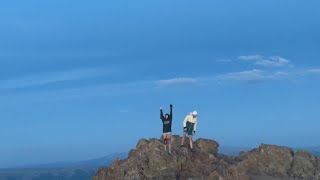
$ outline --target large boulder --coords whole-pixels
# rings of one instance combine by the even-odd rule
[[[114,180],[121,179],[169,179],[206,179],[214,175],[213,172],[220,174],[219,169],[219,161],[215,155],[217,154],[219,145],[215,141],[204,139],[199,139],[193,143],[197,152],[191,152],[189,148],[188,140],[186,140],[185,147],[181,148],[180,146],[182,138],[179,136],[174,135],[172,138],[172,154],[170,155],[164,151],[164,147],[162,139],[148,139],[150,140],[142,139],[136,144],[136,149],[131,150],[127,159],[122,161],[120,160],[116,160],[107,168],[101,168],[93,179],[95,180],[114,179]]]
[[[292,162],[293,162],[293,150],[289,148],[285,147],[278,146],[272,145],[267,145],[263,144],[257,149],[253,149],[255,150],[250,151],[244,160],[238,164],[238,167],[242,168],[243,170],[247,171],[248,174],[259,175],[266,175],[278,177],[283,178],[287,178],[288,176],[288,172],[290,171]]]
[[[297,151],[299,152],[295,153],[293,162],[293,166],[290,173],[291,173],[293,177],[303,179],[312,179],[312,178],[316,173],[318,170],[317,171],[318,161],[317,163],[318,159],[315,156],[305,151]]]
[[[195,144],[197,148],[201,149],[200,150],[210,154],[212,154],[216,156],[217,156],[218,152],[219,145],[216,141],[205,139],[198,139]]]

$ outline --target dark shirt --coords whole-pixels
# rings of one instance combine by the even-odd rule
[[[163,112],[161,108],[160,113],[160,119],[162,120],[163,124],[163,133],[172,132],[172,128],[171,130],[172,124],[172,107],[170,107],[170,114],[168,118],[166,119],[164,115],[163,117]]]

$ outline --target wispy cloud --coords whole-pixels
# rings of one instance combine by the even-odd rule
[[[218,74],[217,79],[220,81],[230,81],[249,82],[247,83],[254,82],[260,82],[268,80],[277,80],[282,79],[288,76],[288,73],[284,72],[272,72],[255,69],[252,70],[244,71],[228,73],[219,75]]]
[[[18,77],[4,80],[0,81],[0,89],[6,89],[23,88],[35,86],[40,86],[66,81],[78,80],[87,78],[91,78],[101,76],[110,73],[110,71],[105,69],[106,68],[87,68],[83,69],[75,69],[60,71],[42,73],[38,73],[30,75],[23,77]]]
[[[255,70],[245,71],[235,72],[223,74],[222,75],[218,75],[217,78],[218,80],[227,81],[238,81],[251,82],[255,82],[264,80],[268,78],[265,74],[265,72],[261,70],[253,69]]]
[[[55,58],[55,61],[60,60],[66,61],[66,60],[85,59],[97,59],[115,56],[122,55],[119,53],[123,54],[127,52],[123,49],[115,50],[104,50],[82,51],[61,51],[54,49],[47,51],[22,51],[18,53],[12,52],[1,52],[0,57],[2,62],[3,61],[15,61],[19,62],[28,59],[28,61],[33,61],[37,62],[42,61],[50,61]],[[11,59],[14,58],[14,60]]]
[[[246,61],[252,61],[257,65],[268,67],[293,67],[293,66],[290,61],[290,60],[287,59],[279,56],[270,56],[268,57],[260,55],[249,55],[245,56],[239,56],[238,59]]]
[[[92,97],[113,97],[113,96],[133,94],[135,95],[155,90],[155,89],[163,87],[183,87],[187,85],[209,85],[220,84],[224,82],[239,83],[257,83],[280,80],[293,80],[298,76],[303,76],[307,74],[298,74],[295,70],[289,71],[275,71],[255,69],[252,70],[224,73],[211,76],[188,78],[174,78],[162,80],[139,81],[135,81],[120,83],[116,83],[95,85],[91,85],[80,87],[46,90],[37,89],[30,91],[8,92],[0,94],[0,98],[4,101],[13,103],[18,102],[24,102],[29,103],[36,102],[53,102]],[[307,72],[313,74],[320,74],[320,69],[308,69],[301,72]],[[126,109],[118,110],[122,113],[127,113]],[[44,84],[42,83],[31,83],[34,84]],[[73,78],[65,78],[69,80]],[[56,81],[50,81],[51,83]]]
[[[277,72],[275,72],[274,75],[276,77],[283,77],[291,75],[287,72],[279,71]]]
[[[72,81],[76,82],[91,78],[102,77],[113,72],[108,69],[104,68],[92,68],[74,69],[33,74],[23,77],[19,77],[2,80],[0,80],[0,99],[6,99],[6,102],[19,101],[47,102],[89,97],[96,96],[115,96],[125,94],[135,94],[144,93],[158,88],[167,87],[184,87],[188,85],[209,85],[220,84],[223,82],[230,82],[251,83],[281,80],[295,80],[295,78],[306,77],[320,74],[320,68],[299,69],[295,67],[296,68],[258,68],[250,70],[240,70],[232,72],[228,71],[217,74],[213,74],[202,77],[198,76],[192,77],[174,77],[166,79],[156,79],[145,81],[117,82],[102,84],[91,84],[76,86],[70,86],[62,88],[56,88],[52,89],[48,88],[31,88],[26,91],[22,88],[45,86],[66,81]],[[290,67],[292,63],[288,60],[278,56],[266,57],[259,55],[252,55],[248,56],[239,56],[238,59],[243,60],[250,61],[258,65],[264,66],[281,67]],[[219,60],[222,62],[229,62],[229,60]],[[22,89],[17,91],[11,91],[11,89]]]
[[[304,71],[308,74],[319,74],[320,76],[320,68],[317,68],[313,69],[308,69]]]
[[[160,87],[167,86],[179,86],[183,85],[194,84],[198,83],[198,80],[195,78],[171,78],[173,79],[160,80],[156,81],[156,85]]]
[[[138,82],[132,82],[116,83],[95,85],[91,85],[80,87],[66,88],[62,89],[42,90],[27,91],[27,92],[23,91],[19,92],[11,92],[0,94],[0,99],[4,100],[4,101],[13,103],[17,102],[36,103],[49,102],[53,102],[69,100],[92,97],[110,97],[127,94],[136,94],[143,93],[150,90],[154,88],[154,83],[151,81],[140,81]]]

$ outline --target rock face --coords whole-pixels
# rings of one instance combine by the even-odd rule
[[[278,177],[283,178],[287,177],[289,171],[291,170],[294,156],[294,152],[290,149],[286,147],[282,147],[269,145],[262,145],[257,149],[252,150],[254,151],[249,152],[242,162],[240,162],[237,166],[245,169],[245,171],[251,174],[266,175]]]
[[[319,176],[319,170],[320,166],[319,161],[315,156],[311,155],[307,152],[303,151],[297,151],[299,152],[295,153],[293,164],[291,171],[291,172],[294,176],[295,177],[303,179],[312,179],[312,178],[314,175]]]
[[[295,179],[320,180],[320,160],[307,152],[301,151],[295,153],[291,148],[269,145],[262,145],[258,148],[247,152],[243,152],[237,157],[232,157],[218,154],[218,150],[219,144],[213,140],[203,139],[199,139],[194,143],[195,153],[189,150],[188,146],[180,148],[181,137],[177,136],[173,136],[172,155],[168,155],[164,150],[161,140],[157,139],[141,139],[138,143],[135,149],[131,150],[127,159],[122,161],[117,159],[108,167],[100,169],[92,179],[97,180],[149,179],[162,180],[172,179],[191,180],[246,180],[254,179],[258,180],[269,179]]]

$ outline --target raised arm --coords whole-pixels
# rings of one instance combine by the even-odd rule
[[[160,106],[160,119],[163,120],[164,118],[163,113],[162,106]]]
[[[172,113],[173,106],[174,105],[170,104],[170,118],[173,119],[173,111]]]

